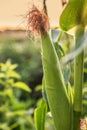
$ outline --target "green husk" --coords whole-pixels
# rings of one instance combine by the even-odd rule
[[[45,87],[47,95],[47,97],[49,105],[53,118],[56,129],[57,130],[71,130],[71,124],[72,124],[71,122],[72,120],[70,116],[71,114],[71,109],[69,99],[65,85],[61,69],[59,62],[59,60],[54,47],[53,44],[50,39],[48,34],[41,36],[42,40],[42,57],[43,67],[45,82]]]

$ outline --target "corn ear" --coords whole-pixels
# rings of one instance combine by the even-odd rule
[[[70,114],[70,104],[69,99],[65,85],[61,69],[59,62],[59,60],[54,47],[53,44],[50,39],[48,34],[44,35],[46,36],[42,35],[41,38],[42,36],[42,57],[43,67],[45,82],[45,87],[47,95],[47,97],[49,105],[52,115],[53,119],[55,124],[56,130],[71,130],[70,121],[71,123]]]

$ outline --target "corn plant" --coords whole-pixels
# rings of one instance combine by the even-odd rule
[[[36,130],[44,130],[45,119],[46,113],[50,110],[54,122],[55,128],[57,130],[79,130],[80,128],[80,121],[82,109],[82,98],[83,78],[83,66],[84,52],[83,48],[78,54],[76,54],[74,62],[74,86],[73,90],[69,82],[66,84],[64,80],[64,78],[61,67],[60,62],[59,56],[58,56],[52,40],[50,38],[48,31],[50,27],[49,26],[49,22],[48,18],[44,12],[45,11],[40,11],[34,6],[32,10],[29,12],[28,23],[28,28],[33,30],[31,31],[33,31],[35,35],[40,33],[41,39],[41,50],[43,69],[44,76],[43,81],[43,88],[42,92],[45,98],[45,99],[42,100],[41,104],[35,111],[35,116]],[[76,26],[76,30],[74,35],[75,39],[75,45],[76,50],[80,46],[86,42],[86,34],[85,29],[87,22],[87,0],[69,0],[68,4],[67,5],[62,13],[60,17],[60,26],[61,30],[66,31]]]

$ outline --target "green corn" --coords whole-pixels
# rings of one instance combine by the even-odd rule
[[[57,130],[71,130],[71,124],[70,126],[71,122],[70,111],[70,106],[69,99],[65,85],[62,73],[59,62],[59,60],[55,51],[55,49],[52,42],[51,41],[48,34],[46,34],[41,36],[42,40],[42,56],[43,68],[45,80],[45,87],[47,95],[49,105],[53,118],[56,129]]]

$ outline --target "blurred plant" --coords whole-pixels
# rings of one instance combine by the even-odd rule
[[[41,80],[38,79],[42,77],[42,67],[40,53],[40,46],[39,41],[37,41],[38,43],[38,47],[32,40],[28,39],[24,39],[20,38],[20,39],[9,36],[9,40],[6,36],[2,36],[5,38],[0,37],[1,42],[0,43],[0,61],[2,62],[6,62],[7,59],[11,59],[12,63],[16,63],[18,64],[18,68],[17,66],[16,70],[21,76],[22,81],[23,81],[28,84],[31,85],[31,86],[33,90],[36,85],[41,83]],[[25,97],[27,98],[28,97],[26,93],[25,95],[26,95]],[[36,80],[37,77],[37,82]],[[12,40],[13,39],[15,40]]]
[[[11,64],[10,60],[9,60],[5,63],[0,63],[0,130],[24,130],[24,129],[26,130],[31,129],[29,130],[34,130],[33,120],[32,116],[33,112],[33,108],[31,107],[32,103],[32,101],[20,101],[20,100],[17,95],[20,95],[20,91],[19,91],[20,89],[25,91],[29,93],[31,92],[31,90],[24,82],[20,81],[21,76],[14,70],[17,68],[17,64]]]

